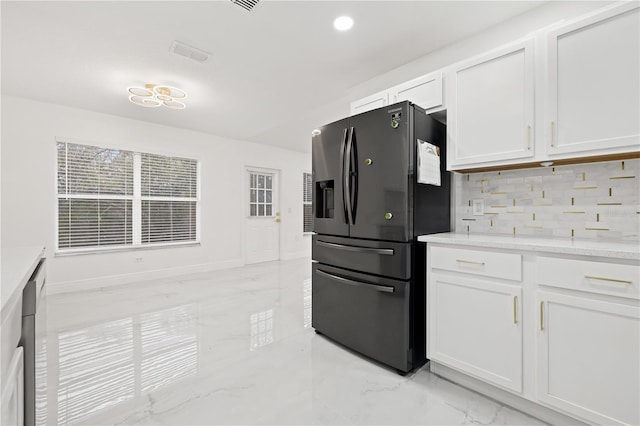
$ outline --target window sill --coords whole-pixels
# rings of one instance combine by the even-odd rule
[[[56,250],[54,254],[55,257],[62,257],[83,255],[128,252],[134,252],[142,250],[149,250],[166,249],[184,247],[193,247],[201,245],[200,241],[187,241],[189,242],[171,243],[160,243],[137,246],[123,246],[104,248],[88,248],[64,250]]]
[[[315,232],[311,231],[309,232],[303,232],[303,235],[306,236],[310,236],[315,235]]]

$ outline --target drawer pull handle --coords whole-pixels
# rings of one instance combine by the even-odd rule
[[[456,259],[456,262],[461,263],[476,265],[483,266],[486,264],[483,262],[471,261],[460,259]]]
[[[517,318],[517,296],[514,296],[513,301],[513,318],[514,324],[516,324],[518,323]]]
[[[609,278],[586,275],[584,277],[587,279],[605,281],[620,283],[628,284],[632,284],[632,281],[627,280],[613,279]]]
[[[317,245],[329,248],[333,248],[348,251],[366,253],[385,255],[394,255],[394,249],[378,248],[372,248],[355,246],[333,243],[317,240]]]
[[[543,331],[544,329],[544,301],[540,302],[540,330]]]
[[[551,122],[550,143],[551,147],[554,147],[555,142],[554,137],[555,139],[555,124],[553,121]]]
[[[361,287],[382,292],[391,293],[395,293],[395,287],[391,286],[381,285],[370,283],[362,282],[338,276],[318,269],[317,273],[326,277],[345,284],[351,285],[357,287]]]

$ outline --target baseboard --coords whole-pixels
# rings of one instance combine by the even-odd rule
[[[301,251],[295,252],[283,253],[281,256],[281,260],[289,260],[307,257],[310,258],[311,256],[311,252],[307,250],[308,251]]]
[[[139,272],[124,274],[99,277],[89,279],[61,282],[47,282],[47,295],[67,293],[90,290],[136,282],[190,274],[238,267],[242,267],[243,263],[241,259],[232,260],[185,266],[181,267],[168,268]]]
[[[579,425],[583,426],[586,424],[579,420],[538,404],[522,397],[503,390],[448,367],[431,361],[429,365],[430,371],[437,375],[481,394],[525,413],[531,416],[553,425]]]

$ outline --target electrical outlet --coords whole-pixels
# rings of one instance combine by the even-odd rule
[[[478,199],[472,201],[472,214],[475,216],[480,216],[484,215],[484,199]]]
[[[143,262],[143,258],[141,257],[136,257],[135,259],[135,263],[141,263]]]

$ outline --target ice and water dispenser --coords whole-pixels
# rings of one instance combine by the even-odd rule
[[[327,180],[325,181],[317,181],[315,191],[316,196],[315,205],[316,209],[315,214],[316,218],[334,218],[334,180]]]

